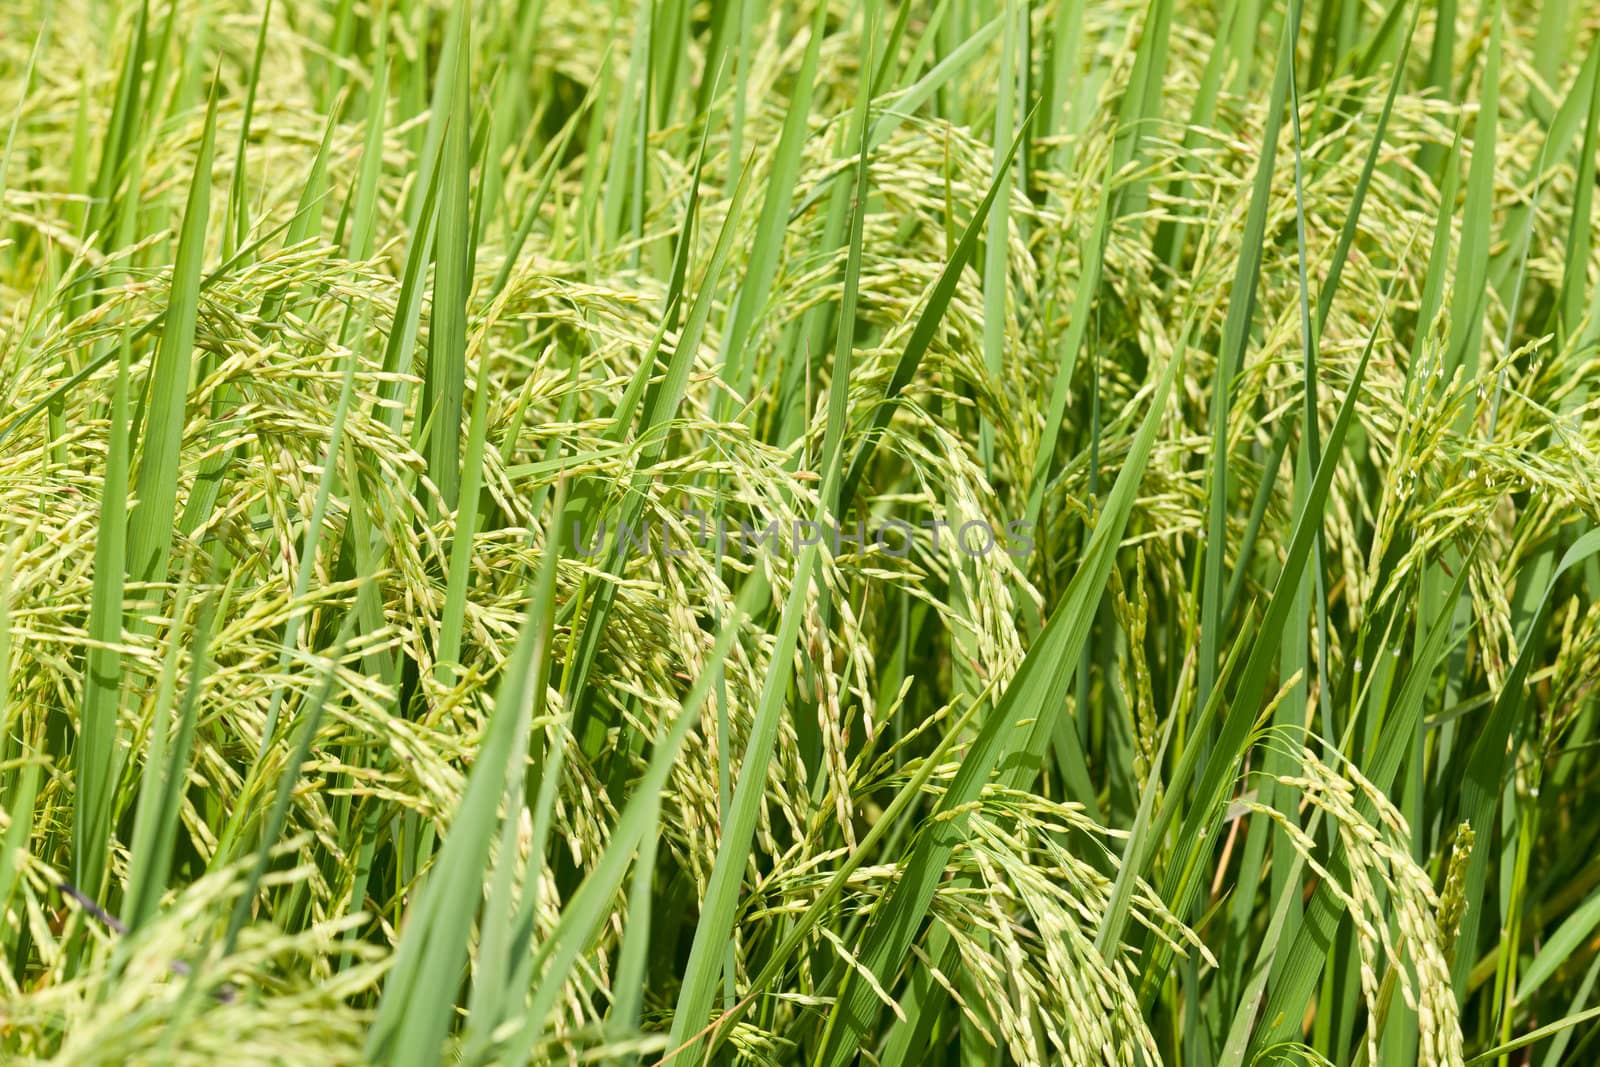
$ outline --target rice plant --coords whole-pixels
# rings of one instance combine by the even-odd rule
[[[643,0],[0,0],[0,1061],[21,1064],[800,1064],[1532,1065],[1596,1062],[1600,1036],[1600,699],[1600,9],[1574,0],[934,0],[930,3]]]

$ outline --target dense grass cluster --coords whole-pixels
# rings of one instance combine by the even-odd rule
[[[72,1064],[1168,1064],[1551,1065],[1600,1059],[1600,699],[1600,210],[1600,11],[1581,0],[939,0],[930,3],[469,0],[0,0],[0,994],[0,1061]]]

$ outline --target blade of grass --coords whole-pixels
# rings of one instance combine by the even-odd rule
[[[1208,496],[1204,558],[1197,705],[1204,706],[1209,699],[1216,675],[1225,620],[1221,613],[1227,539],[1227,511],[1229,495],[1228,427],[1234,376],[1242,369],[1255,309],[1279,133],[1292,71],[1291,54],[1297,40],[1300,11],[1299,0],[1292,0],[1284,23],[1258,163],[1252,189],[1210,394],[1212,435],[1207,470]]]

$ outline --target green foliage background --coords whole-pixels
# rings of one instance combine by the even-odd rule
[[[314,0],[263,7],[226,0],[0,0],[0,1007],[0,1058],[13,1063],[1261,1064],[1586,1064],[1597,1055],[1600,606],[1600,257],[1595,252],[1600,16],[1578,0],[1041,0],[763,4],[750,0]],[[1028,534],[974,554],[953,537],[967,523]],[[865,542],[789,535],[863,523]],[[896,522],[915,532],[904,552],[869,535]]]

